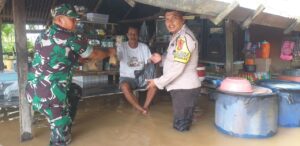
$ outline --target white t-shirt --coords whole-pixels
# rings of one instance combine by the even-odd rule
[[[147,62],[150,57],[151,57],[151,53],[149,48],[146,44],[142,43],[139,42],[137,47],[135,48],[131,48],[128,44],[128,42],[123,42],[117,49],[117,54],[120,61],[120,77],[128,77],[133,78],[135,77],[134,72],[136,70],[141,70]]]

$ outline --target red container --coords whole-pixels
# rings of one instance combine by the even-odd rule
[[[205,66],[201,64],[199,66],[198,64],[197,71],[198,77],[205,77]]]

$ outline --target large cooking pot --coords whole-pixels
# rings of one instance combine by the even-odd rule
[[[300,127],[300,83],[291,81],[275,80],[262,80],[255,83],[256,85],[267,87],[271,89],[277,93],[279,97],[279,115],[278,117],[279,125],[285,127]]]
[[[215,109],[215,125],[217,129],[223,133],[237,137],[252,138],[264,138],[272,136],[277,133],[278,106],[278,102],[277,95],[270,90],[265,88],[259,87],[255,87],[255,88],[253,93],[244,93],[226,92],[218,90],[212,94],[216,100]],[[267,90],[269,92],[264,92]],[[259,92],[254,91],[256,90]]]
[[[271,89],[277,93],[279,97],[279,111],[278,122],[280,126],[287,127],[300,127],[300,83],[291,81],[273,80],[263,80],[256,82],[256,84],[262,86],[267,87]]]

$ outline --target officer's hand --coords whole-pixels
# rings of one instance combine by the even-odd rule
[[[160,62],[161,60],[162,59],[160,54],[158,53],[153,53],[150,58],[151,61],[155,64]]]

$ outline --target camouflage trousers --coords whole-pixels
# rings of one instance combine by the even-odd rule
[[[37,111],[44,115],[48,121],[50,125],[51,132],[50,137],[50,146],[66,146],[71,140],[71,129],[72,121],[74,120],[81,92],[80,87],[75,86],[75,87],[71,85],[71,89],[67,92],[68,93],[62,96],[65,96],[65,100],[59,100],[59,97],[55,97],[58,95],[53,94],[52,98],[39,98],[39,96],[33,96],[32,104],[33,110]]]
[[[55,104],[51,105],[47,108],[41,108],[39,109],[33,105],[33,109],[37,111],[38,111],[45,116],[48,121],[48,122],[50,125],[51,132],[50,137],[50,146],[66,146],[68,141],[70,141],[71,135],[71,119],[69,115],[69,109],[67,103],[65,104]]]

